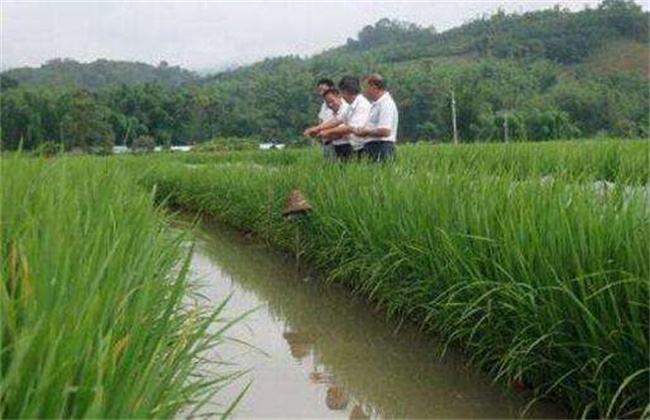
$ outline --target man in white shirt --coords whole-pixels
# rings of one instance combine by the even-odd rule
[[[330,120],[334,117],[333,111],[329,108],[323,99],[318,115],[318,123],[322,124]],[[331,79],[323,78],[318,80],[316,90],[317,94],[321,97],[323,97],[324,93],[330,89],[334,88],[334,83]],[[334,149],[333,145],[329,144],[323,144],[323,149],[324,157],[329,158],[334,158]]]
[[[350,106],[342,97],[340,93],[337,89],[330,89],[324,93],[323,97],[327,105],[333,112],[333,118],[336,121],[343,121],[350,114]],[[352,157],[352,148],[349,140],[346,136],[339,138],[335,138],[330,141],[327,137],[323,136],[324,131],[321,131],[321,136],[333,146],[335,155],[338,160],[347,161]]]
[[[358,78],[351,76],[344,76],[339,83],[338,86],[342,96],[349,105],[348,111],[339,113],[331,120],[316,127],[313,127],[305,131],[309,135],[317,135],[323,138],[326,143],[332,142],[336,141],[342,147],[338,147],[340,158],[347,161],[351,158],[355,150],[360,150],[363,146],[362,140],[353,134],[353,130],[364,127],[367,123],[370,111],[370,104],[364,96],[360,94],[360,83]]]
[[[363,80],[364,95],[371,101],[371,108],[367,124],[363,127],[354,130],[354,134],[363,140],[363,144],[362,155],[367,157],[373,161],[381,162],[389,159],[393,159],[395,155],[395,145],[398,126],[398,112],[397,107],[389,92],[386,89],[386,84],[383,78],[377,74],[367,75]]]
[[[323,100],[318,115],[319,125],[333,118],[334,114],[333,112],[327,104],[325,100]],[[334,88],[334,82],[330,79],[325,78],[318,81],[316,91],[319,96],[323,98],[326,91]]]

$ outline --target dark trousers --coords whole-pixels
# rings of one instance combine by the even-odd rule
[[[326,144],[328,145],[323,145],[323,155],[325,159],[329,160],[333,160],[335,159],[335,155],[334,146],[330,144]]]
[[[388,141],[370,141],[372,142],[365,143],[359,154],[362,159],[367,159],[374,162],[384,162],[395,159],[395,146],[394,142]]]
[[[351,145],[349,144],[342,144],[340,145],[335,145],[334,148],[335,155],[337,159],[338,160],[344,162],[349,162],[353,155],[353,150]]]

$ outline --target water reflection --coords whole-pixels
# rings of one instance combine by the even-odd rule
[[[252,388],[236,415],[247,417],[332,417],[358,419],[383,417],[436,418],[502,418],[519,417],[526,402],[521,397],[495,387],[481,374],[465,366],[464,359],[449,353],[441,360],[441,345],[408,325],[395,334],[396,325],[386,321],[384,315],[338,287],[324,285],[294,265],[286,262],[281,254],[272,253],[256,242],[212,225],[209,230],[198,233],[198,249],[193,261],[193,271],[207,286],[207,295],[218,299],[233,291],[230,308],[236,313],[263,305],[244,325],[239,325],[234,332],[238,338],[261,349],[271,357],[260,356],[259,352],[242,355],[237,362],[252,369]],[[539,405],[530,413],[532,417],[564,418],[564,413],[553,406]]]
[[[314,342],[312,338],[307,334],[297,332],[289,331],[285,331],[282,335],[287,342],[289,346],[290,353],[293,358],[300,362],[307,356],[310,354]]]
[[[331,410],[339,411],[347,408],[350,398],[346,391],[341,386],[337,384],[334,374],[328,371],[327,367],[320,363],[318,356],[314,347],[314,340],[311,334],[297,331],[285,331],[282,335],[288,345],[291,356],[299,363],[304,363],[304,359],[310,356],[310,371],[308,375],[309,382],[316,385],[322,385],[326,387],[326,392],[325,405]],[[362,410],[359,405],[355,405],[355,416]]]
[[[349,419],[354,420],[358,420],[367,419],[371,418],[369,416],[361,405],[357,404],[352,408]]]
[[[346,408],[348,404],[349,400],[348,396],[342,388],[336,386],[332,386],[327,389],[326,406],[331,410],[342,410]]]

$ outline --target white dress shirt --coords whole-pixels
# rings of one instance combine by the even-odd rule
[[[319,124],[328,121],[334,117],[334,115],[333,111],[329,108],[325,102],[323,102],[320,108],[320,110],[318,114]]]
[[[381,128],[385,128],[390,129],[390,135],[386,137],[367,137],[363,140],[366,142],[377,141],[386,141],[395,142],[398,126],[398,112],[397,107],[389,92],[384,92],[384,94],[378,99],[372,103],[366,128],[372,129]]]
[[[370,113],[371,105],[369,101],[362,95],[358,94],[353,102],[349,106],[346,112],[336,116],[337,119],[342,123],[352,128],[360,128],[367,125]],[[345,136],[345,142],[351,144],[354,149],[357,150],[363,148],[364,140],[351,133]]]
[[[341,104],[338,110],[333,113],[333,118],[335,118],[339,121],[341,121],[340,117],[341,118],[349,112],[350,106],[345,100],[341,100]],[[335,146],[340,145],[349,144],[349,140],[346,135],[340,139],[334,140],[330,143]]]

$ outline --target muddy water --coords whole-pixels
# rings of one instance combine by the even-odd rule
[[[518,418],[526,405],[525,397],[492,385],[484,375],[466,366],[466,359],[449,351],[441,358],[442,344],[433,338],[424,336],[413,327],[387,321],[380,311],[339,287],[324,284],[308,272],[298,268],[292,259],[270,251],[258,242],[230,230],[204,225],[196,232],[197,244],[192,263],[193,278],[202,284],[201,292],[216,304],[232,293],[227,309],[229,316],[235,316],[252,308],[258,309],[233,328],[228,335],[249,345],[233,343],[219,345],[211,357],[228,360],[249,371],[224,393],[219,394],[219,400],[234,396],[250,381],[250,388],[234,413],[235,417],[318,418],[375,418],[379,417],[420,418]],[[566,415],[556,407],[538,403],[528,411],[527,417],[559,418]]]

